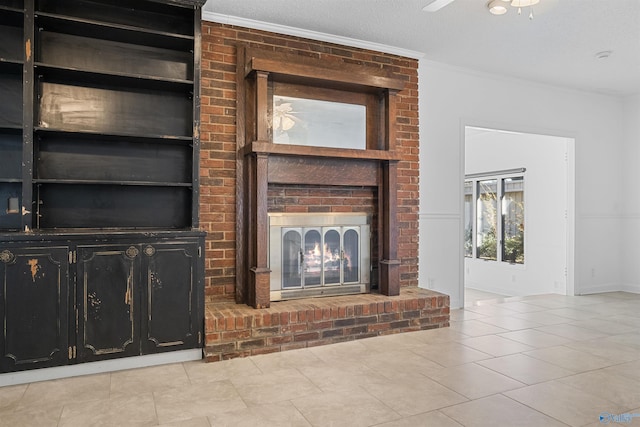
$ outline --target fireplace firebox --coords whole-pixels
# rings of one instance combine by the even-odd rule
[[[371,247],[370,219],[367,214],[328,213],[324,214],[286,213],[269,213],[269,264],[271,272],[271,286],[270,293],[271,301],[310,297],[352,294],[369,292],[370,285]]]

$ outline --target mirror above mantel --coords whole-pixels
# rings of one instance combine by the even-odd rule
[[[403,79],[378,67],[269,51],[248,48],[242,45],[237,48],[237,159],[236,300],[258,308],[270,307],[270,275],[268,247],[269,224],[267,196],[269,184],[292,185],[322,185],[332,187],[363,186],[375,188],[377,201],[376,242],[377,263],[374,267],[380,294],[399,295],[398,231],[396,214],[397,200],[397,165],[402,156],[396,150],[396,110],[397,94],[406,86]]]

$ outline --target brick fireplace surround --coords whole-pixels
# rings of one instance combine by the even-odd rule
[[[449,297],[432,291],[418,288],[418,103],[417,60],[371,51],[204,21],[202,35],[201,139],[200,190],[200,224],[207,233],[205,299],[205,353],[208,361],[287,350],[385,334],[449,326]],[[343,62],[377,70],[387,70],[404,79],[406,87],[399,92],[396,113],[396,150],[401,156],[398,166],[397,213],[400,296],[384,296],[374,292],[370,294],[287,301],[272,303],[270,308],[255,309],[236,301],[236,77],[237,46],[241,43],[249,47],[335,62]],[[343,188],[317,186],[309,187],[285,185],[269,187],[269,212],[375,212],[377,200],[369,187]]]

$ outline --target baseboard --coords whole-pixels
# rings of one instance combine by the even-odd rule
[[[603,293],[612,292],[619,292],[640,293],[640,284],[607,284],[592,286],[580,286],[579,295],[583,295]]]
[[[203,359],[202,349],[192,349],[148,355],[85,363],[74,365],[57,367],[37,369],[12,373],[0,374],[0,387],[4,386],[22,384],[56,379],[116,371],[175,363],[199,360]]]

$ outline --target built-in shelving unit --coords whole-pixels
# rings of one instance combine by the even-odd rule
[[[23,48],[24,6],[20,0],[0,0],[0,67],[0,132],[0,177],[0,201],[4,201],[5,207],[0,209],[0,229],[15,230],[20,229],[21,225],[19,212],[22,201],[22,133],[23,111],[23,71],[24,61]]]
[[[76,316],[77,305],[88,304],[86,289],[95,289],[105,301],[112,299],[105,288],[121,280],[137,282],[133,289],[123,283],[130,296],[126,310],[153,309],[153,289],[142,290],[147,285],[106,263],[96,262],[90,235],[99,235],[100,255],[109,254],[112,263],[124,256],[136,271],[147,262],[156,265],[157,252],[143,249],[173,240],[184,245],[169,257],[177,262],[177,271],[163,273],[172,281],[165,285],[165,304],[175,293],[177,312],[188,312],[192,323],[189,334],[200,333],[203,272],[203,235],[198,229],[199,169],[200,9],[205,0],[181,1],[147,0],[0,0],[0,165],[0,276],[5,279],[4,290],[19,284],[6,282],[10,276],[15,282],[34,244],[41,248],[33,253],[49,256],[48,277],[56,275],[62,293],[57,298],[68,298],[66,306],[50,300],[51,296],[33,289],[33,307],[12,312],[0,308],[0,313],[9,329],[32,310],[41,310],[58,319],[69,314],[69,364],[76,360],[74,343],[83,341],[73,333],[91,320]],[[59,363],[44,354],[54,350],[18,345],[11,330],[0,339],[0,372]],[[102,350],[87,359],[137,354],[152,347],[130,342],[122,352]],[[24,296],[0,289],[0,306],[21,302]],[[82,265],[92,265],[91,284],[82,278]],[[36,351],[37,355],[15,355],[12,350]],[[38,276],[37,264],[31,276],[33,282],[47,279]],[[202,337],[188,340],[192,346],[201,344]],[[140,264],[136,260],[144,252],[148,258]],[[43,252],[42,247],[48,245],[57,250]],[[69,252],[63,267],[59,258]],[[135,337],[142,337],[135,324]],[[155,242],[149,236],[163,236]],[[162,351],[172,347],[163,343]],[[96,331],[93,339],[102,339]],[[119,296],[112,301],[125,301]]]

